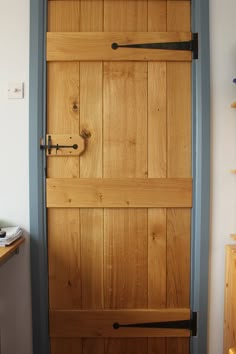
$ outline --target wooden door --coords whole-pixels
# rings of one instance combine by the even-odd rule
[[[128,324],[183,320],[190,319],[190,217],[192,201],[191,154],[191,53],[186,51],[136,49],[130,48],[111,49],[111,43],[142,43],[164,41],[183,41],[191,39],[190,26],[190,1],[178,0],[100,0],[52,1],[48,2],[47,69],[47,134],[51,136],[53,145],[65,141],[75,143],[73,138],[84,151],[81,155],[72,149],[53,150],[47,158],[47,189],[50,341],[52,354],[188,354],[190,330],[184,329],[164,329],[127,327],[115,329],[113,323]]]

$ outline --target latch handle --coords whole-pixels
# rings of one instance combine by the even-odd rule
[[[48,139],[48,144],[40,144],[40,148],[41,150],[43,149],[47,149],[48,151],[49,156],[51,154],[51,150],[55,148],[56,150],[56,154],[59,149],[61,149],[68,148],[76,150],[78,149],[78,144],[68,145],[60,145],[58,144],[54,145],[53,146],[51,137],[49,134]]]

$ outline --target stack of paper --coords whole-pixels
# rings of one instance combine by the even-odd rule
[[[5,231],[6,232],[6,236],[4,238],[0,238],[0,247],[4,247],[9,245],[13,243],[16,240],[21,237],[23,233],[20,227],[7,227],[5,228],[1,228],[1,231]]]

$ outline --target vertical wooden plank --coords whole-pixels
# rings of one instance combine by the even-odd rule
[[[67,353],[72,354],[82,354],[81,339],[73,338],[60,338],[62,339],[56,338],[52,338],[50,348],[51,346],[51,354],[63,354]]]
[[[79,63],[66,63],[54,62],[48,64],[48,76],[47,81],[48,95],[47,102],[48,100],[47,115],[48,116],[47,129],[48,133],[68,134],[75,133],[73,134],[79,133],[79,106],[80,70]]]
[[[114,63],[104,63],[104,177],[109,178],[116,177],[147,177],[147,67],[146,63]]]
[[[147,63],[104,63],[104,177],[147,177]],[[120,308],[147,307],[147,287],[148,283],[147,272],[147,210],[142,209],[136,210],[105,210],[104,220],[105,228],[105,302],[106,307]],[[147,31],[147,0],[120,0],[116,1],[104,0],[104,31]],[[147,339],[121,339],[117,340],[109,339],[106,343],[106,353],[119,354],[124,353],[147,354]]]
[[[167,278],[167,306],[173,308],[189,307],[190,299],[190,286],[189,288],[190,280],[190,233],[191,229],[190,222],[190,209],[169,209],[167,215],[167,253],[168,257]]]
[[[166,62],[150,62],[148,65],[148,178],[166,178],[167,174],[167,107]],[[166,266],[167,262],[166,255],[166,209],[148,209],[148,304],[149,308],[166,308]],[[148,31],[159,31],[164,32],[167,28],[167,1],[148,0]],[[166,339],[148,338],[148,354],[166,354]]]
[[[166,67],[166,63],[149,63],[148,66],[148,174],[149,178],[165,178],[167,174],[167,104],[167,98]]]
[[[168,177],[187,177],[191,176],[191,64],[187,63],[168,63],[167,85],[168,89],[168,107],[167,105],[168,113]]]
[[[87,142],[85,152],[80,159],[81,175],[80,173],[81,178],[102,177],[103,163],[103,158],[102,154],[103,146],[103,120],[102,122],[103,114],[103,106],[102,102],[103,98],[102,92],[103,88],[103,67],[102,63],[97,63],[80,62],[80,87],[84,88],[80,91],[80,128],[81,132],[86,131],[91,135]]]
[[[165,354],[166,352],[166,339],[164,338],[159,338],[157,339],[151,338],[149,339],[148,340],[148,354]],[[175,353],[174,351],[173,353]]]
[[[167,94],[168,98],[167,109],[168,133],[167,154],[168,166],[167,173],[168,177],[187,177],[191,176],[191,63],[172,63],[167,63]],[[167,213],[167,307],[190,307],[190,302],[190,220],[191,214],[190,210],[180,210],[170,209]],[[180,1],[167,1],[167,31],[190,31],[190,2]],[[167,339],[167,354],[172,354],[173,350],[177,354],[189,354],[189,339]]]
[[[82,309],[100,309],[104,307],[103,296],[103,210],[85,209],[81,209],[80,213],[81,227],[81,271],[82,293]]]
[[[129,339],[127,338],[122,340],[114,338],[111,338],[110,340],[106,342],[105,351],[106,354],[133,354],[142,353],[142,354],[146,353],[147,341],[146,339],[135,339],[137,338]]]
[[[91,63],[87,62],[80,62],[80,132],[86,131],[91,135],[87,141],[85,154],[80,157],[80,178],[101,178],[103,175],[103,107],[103,64],[98,62]],[[82,309],[100,309],[104,308],[104,279],[103,281],[104,245],[104,213],[103,209],[81,209],[80,213],[81,223],[81,268],[82,290]],[[103,0],[82,0],[81,5],[80,32],[85,31],[90,32],[103,30]],[[88,338],[82,340],[83,354],[104,354],[104,339],[93,339]]]
[[[117,1],[111,0],[104,0],[104,27],[105,31],[147,31],[147,0],[115,0]]]
[[[167,353],[170,354],[176,353],[180,354],[184,354],[189,353],[190,349],[189,339],[187,338],[172,338],[167,340]]]
[[[80,97],[81,106],[80,113],[81,131],[88,131],[91,135],[87,142],[86,152],[80,158],[80,178],[98,177],[102,177],[102,121],[102,63],[81,63],[81,87],[84,88],[81,92]],[[81,209],[81,242],[82,258],[81,263],[83,308],[103,308],[103,209]]]
[[[49,303],[50,309],[72,309],[81,308],[81,289],[80,266],[80,217],[78,209],[71,210],[57,209],[48,209],[48,235],[49,271]]]
[[[153,32],[165,32],[167,28],[167,2],[162,0],[161,1],[153,0],[148,0],[148,31]]]
[[[137,210],[129,209],[126,211],[121,211],[113,209],[105,209],[105,221],[104,229],[105,235],[104,262],[105,266],[104,270],[105,298],[105,308],[111,309],[128,308],[147,308],[147,231],[147,218],[145,210],[141,209]]]
[[[50,308],[65,309],[77,309],[82,307],[81,286],[81,277],[80,258],[81,250],[80,227],[80,212],[76,209],[70,210],[50,209],[48,212],[48,245],[49,267],[49,286]],[[79,111],[80,70],[79,63],[55,63],[48,64],[47,79],[47,132],[51,133],[66,134],[80,134],[79,125],[80,109]],[[80,23],[80,1],[54,1],[48,3],[48,31],[79,31]],[[78,178],[80,171],[79,158],[48,158],[47,165],[47,173],[48,177],[59,177]],[[74,339],[56,338],[51,340],[51,352],[54,354],[68,353],[75,354],[82,354],[82,344],[80,339]]]
[[[172,1],[167,1],[167,14],[168,12],[167,21],[167,25],[168,31],[186,31],[186,32],[190,31],[191,25],[191,2],[189,1],[176,1],[170,0]]]
[[[104,352],[104,339],[91,338],[85,338],[82,340],[83,344],[83,354],[87,354],[85,353],[92,354],[103,354]]]
[[[79,98],[80,72],[79,63],[53,63],[48,63],[47,82],[47,96],[48,94],[47,103],[48,101],[47,110],[47,133],[54,134],[80,134],[79,125]],[[73,158],[62,157],[58,158],[48,158],[47,168],[48,170],[48,177],[79,177],[79,159]],[[66,165],[70,169],[65,169]]]
[[[83,32],[92,32],[103,31],[103,0],[81,0],[81,12],[80,31]]]
[[[80,15],[80,1],[79,0],[75,1],[48,1],[48,31],[59,32],[75,32],[80,30],[80,23],[79,19]]]
[[[148,304],[149,308],[166,308],[166,209],[149,209],[148,214],[148,280]]]

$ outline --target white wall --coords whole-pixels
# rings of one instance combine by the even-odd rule
[[[28,134],[29,117],[28,112],[29,53],[29,0],[0,0],[0,7],[0,131],[0,224],[21,225],[25,230],[29,230],[29,197]],[[0,322],[2,354],[32,354],[31,336],[31,308],[30,285],[29,244],[28,237],[26,233],[27,242],[21,247],[19,255],[15,256],[0,268]],[[25,82],[25,98],[21,100],[7,100],[8,82]]]
[[[236,175],[230,173],[230,170],[236,169],[236,109],[229,108],[232,101],[236,101],[236,85],[232,83],[233,77],[236,77],[236,28],[235,24],[236,4],[235,0],[210,0],[210,37],[211,43],[210,47],[211,51],[211,134],[212,138],[211,147],[212,150],[211,155],[212,159],[211,166],[211,230],[210,253],[210,262],[209,325],[209,350],[208,354],[222,354],[223,338],[223,311],[224,283],[224,273],[225,255],[224,248],[225,244],[231,243],[230,234],[236,233]]]
[[[236,99],[236,85],[232,84],[232,78],[236,76],[236,33],[235,24],[236,4],[235,0],[210,0],[211,74],[211,101],[212,139],[211,146],[212,150],[211,217],[209,314],[209,347],[208,354],[221,354],[223,342],[223,303],[224,281],[224,245],[230,242],[229,234],[236,233],[236,175],[229,174],[231,169],[236,169],[236,110],[230,109],[230,103]],[[28,73],[29,59],[29,0],[9,0],[0,2],[0,41],[1,45],[0,66],[0,223],[21,225],[25,230],[29,230],[29,213],[28,190],[29,185],[28,170],[28,87],[29,77]],[[20,253],[0,268],[0,321],[2,348],[2,354],[32,354],[31,333],[29,250],[29,241],[26,233],[27,241]],[[7,100],[7,82],[23,81],[25,85],[25,100]]]

